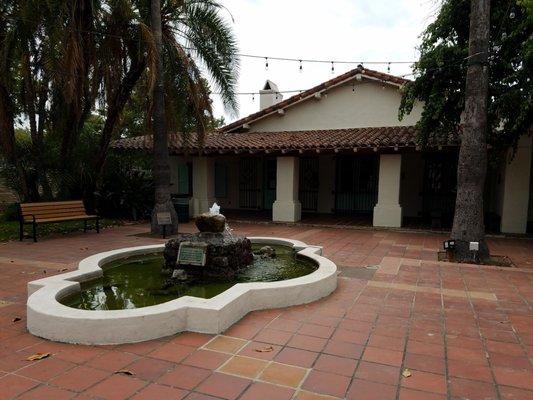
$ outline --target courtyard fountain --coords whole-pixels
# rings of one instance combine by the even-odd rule
[[[251,311],[307,303],[328,295],[337,287],[336,265],[322,256],[320,247],[307,245],[301,241],[270,237],[246,237],[233,234],[215,203],[210,211],[196,218],[197,233],[181,234],[162,245],[141,246],[114,250],[90,256],[79,263],[78,270],[34,281],[28,284],[28,330],[35,335],[58,341],[89,344],[113,344],[143,341],[173,334],[184,330],[207,333],[220,333]]]
[[[178,238],[169,240],[164,247],[165,272],[170,272],[172,279],[183,279],[192,274],[216,277],[234,277],[236,273],[250,265],[253,261],[252,244],[246,237],[233,235],[226,222],[225,218],[219,211],[219,206],[215,203],[208,212],[200,215],[196,218],[195,223],[200,232],[192,234],[181,234]]]

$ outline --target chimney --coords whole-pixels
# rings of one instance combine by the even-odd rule
[[[269,80],[267,80],[262,90],[260,90],[260,111],[282,101],[284,96],[280,93],[276,84]]]

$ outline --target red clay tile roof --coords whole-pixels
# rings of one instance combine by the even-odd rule
[[[225,126],[219,129],[220,132],[229,132],[241,129],[244,124],[250,123],[262,117],[291,105],[305,98],[313,96],[317,93],[334,86],[353,77],[360,74],[364,77],[376,79],[388,84],[402,85],[408,81],[407,79],[384,73],[364,68],[361,66],[358,67],[312,88],[298,94],[255,113],[249,115]]]
[[[245,152],[262,152],[266,151],[277,152],[320,149],[326,151],[374,148],[415,147],[417,135],[414,126],[397,126],[393,127],[377,127],[323,130],[300,131],[265,132],[233,133],[213,133],[206,135],[204,146],[202,151],[207,154],[212,153]],[[169,138],[169,150],[171,154],[197,153],[199,147],[196,142],[196,134],[188,134],[185,139],[182,134],[171,134]],[[147,150],[152,151],[152,136],[142,136],[140,137],[121,139],[114,142],[111,147],[118,149],[128,149]],[[452,141],[448,141],[445,145],[455,144]]]

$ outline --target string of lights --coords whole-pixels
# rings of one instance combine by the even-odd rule
[[[401,60],[353,60],[331,59],[298,58],[275,56],[242,53],[236,53],[235,55],[240,58],[261,59],[265,61],[265,68],[268,70],[271,61],[291,62],[298,63],[298,68],[300,72],[303,72],[303,63],[326,64],[331,65],[331,72],[335,73],[335,65],[387,65],[387,72],[390,72],[390,67],[395,64],[402,65],[415,63],[415,61]],[[128,37],[119,34],[94,30],[87,30],[70,27],[64,27],[71,31],[89,34],[93,34],[111,37],[119,39],[127,39]],[[14,21],[21,20],[29,22],[39,23],[40,22],[26,18],[12,18],[8,17],[4,19]],[[195,48],[183,45],[182,48],[190,52],[196,51]]]
[[[241,53],[237,53],[236,56],[246,58],[264,60],[266,70],[268,71],[271,61],[276,61],[293,63],[297,63],[299,72],[303,72],[304,63],[317,64],[327,64],[331,66],[331,74],[335,73],[335,65],[355,65],[363,67],[366,65],[387,65],[387,73],[391,74],[391,65],[409,65],[413,66],[417,61],[397,60],[355,60],[337,59],[335,60],[307,58],[298,58],[275,56],[268,56],[255,54]],[[70,30],[84,33],[100,35],[122,39],[128,38],[123,35],[95,30],[85,30],[69,27],[66,28]],[[292,90],[277,91],[276,94],[291,94],[300,93],[308,89],[298,89]],[[246,95],[251,96],[253,100],[255,95],[259,95],[260,91],[247,91],[245,92],[237,92],[236,95]],[[188,52],[188,56],[191,57],[191,52],[196,52],[195,48],[182,45],[182,48]],[[397,76],[403,78],[410,76],[414,76],[415,72],[405,73]],[[39,22],[25,18],[18,18],[21,20],[38,23]],[[4,19],[16,21],[17,19],[8,17]],[[221,92],[212,92],[213,95],[221,95]],[[76,75],[71,73],[65,72],[63,74],[72,75]],[[514,12],[509,17],[514,19]],[[446,66],[435,68],[440,69]]]

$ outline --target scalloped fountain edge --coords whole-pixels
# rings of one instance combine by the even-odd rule
[[[213,298],[208,299],[186,296],[157,305],[134,309],[120,310],[81,310],[62,305],[58,300],[69,294],[80,291],[80,283],[101,277],[103,272],[100,266],[118,259],[138,255],[160,252],[164,249],[164,244],[125,248],[99,253],[81,260],[77,270],[33,281],[28,283],[27,326],[29,332],[37,336],[60,342],[101,345],[139,342],[163,337],[186,331],[214,334],[221,333],[250,312],[256,310],[285,307],[313,302],[332,293],[337,288],[337,267],[332,261],[322,256],[322,247],[308,245],[300,241],[273,237],[250,237],[251,243],[291,246],[300,255],[315,261],[318,265],[318,269],[308,275],[283,281],[267,282],[238,283]]]

